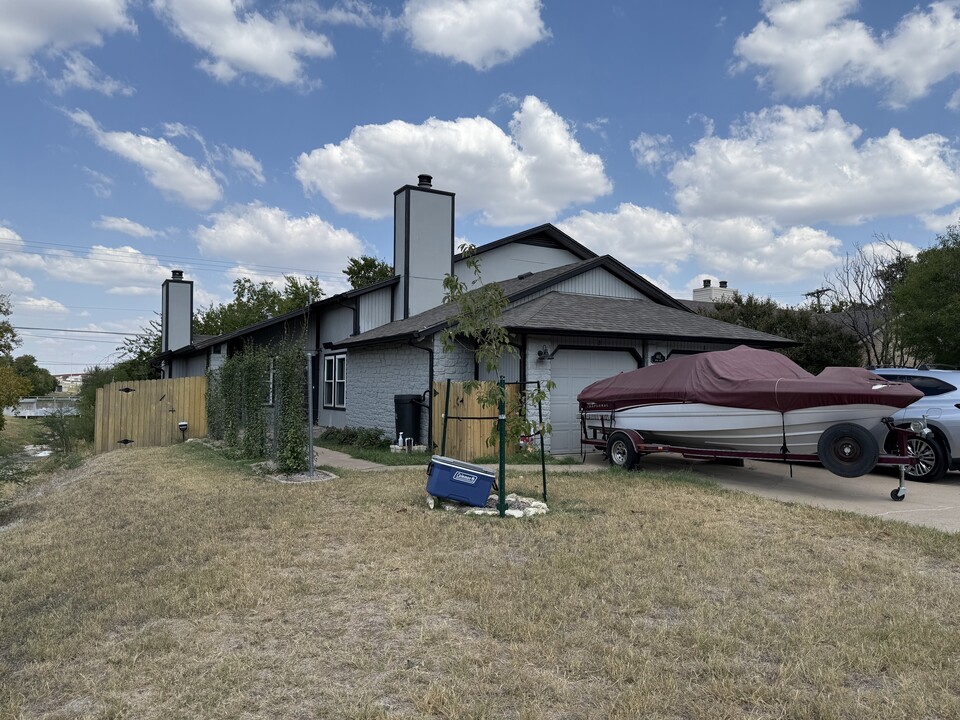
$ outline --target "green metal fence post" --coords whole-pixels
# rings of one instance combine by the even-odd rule
[[[539,421],[538,431],[540,439],[540,448],[542,475],[542,494],[543,502],[547,503],[547,485],[545,463],[545,440],[543,430],[543,424],[542,401],[538,399],[538,419]],[[537,381],[538,398],[541,392],[540,380]]]
[[[505,395],[505,378],[502,374],[499,378],[498,420],[499,430],[499,489],[498,508],[500,517],[505,517],[505,512],[507,507],[505,496],[505,448],[506,432]]]

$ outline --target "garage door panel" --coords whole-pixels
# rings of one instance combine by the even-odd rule
[[[578,453],[580,449],[579,407],[576,397],[583,388],[595,381],[606,378],[621,372],[637,369],[637,361],[629,351],[580,350],[561,350],[553,358],[551,366],[551,376],[557,387],[550,393],[551,421],[553,429],[551,440],[551,450],[554,454]]]

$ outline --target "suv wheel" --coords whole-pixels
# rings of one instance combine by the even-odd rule
[[[912,437],[907,440],[907,452],[909,456],[917,458],[917,464],[911,467],[905,468],[908,478],[916,481],[927,482],[937,481],[943,478],[948,469],[948,458],[941,442],[933,436],[923,437]]]

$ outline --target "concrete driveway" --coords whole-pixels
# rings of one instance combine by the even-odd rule
[[[664,469],[686,469],[699,473],[725,487],[779,500],[853,512],[927,526],[950,532],[960,532],[960,472],[950,472],[943,480],[933,483],[908,482],[905,500],[893,502],[889,492],[898,486],[897,470],[885,470],[854,479],[841,478],[818,466],[798,465],[791,466],[783,464],[746,460],[744,468],[688,459],[672,455],[648,455],[641,460],[641,467]]]

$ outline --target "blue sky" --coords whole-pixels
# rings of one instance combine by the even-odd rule
[[[391,192],[423,173],[433,174],[435,187],[457,193],[457,238],[479,244],[550,221],[595,251],[613,255],[678,298],[689,298],[706,277],[793,306],[825,281],[849,250],[887,234],[914,253],[960,216],[960,167],[957,132],[960,104],[960,3],[833,0],[768,0],[581,3],[544,0],[266,1],[240,0],[0,0],[0,292],[11,295],[14,325],[24,328],[22,349],[56,374],[115,361],[120,337],[52,329],[134,332],[159,312],[161,282],[177,267],[194,280],[197,305],[227,300],[234,277],[281,280],[284,273],[319,275],[329,294],[346,289],[341,271],[350,256],[373,254],[392,262]]]

